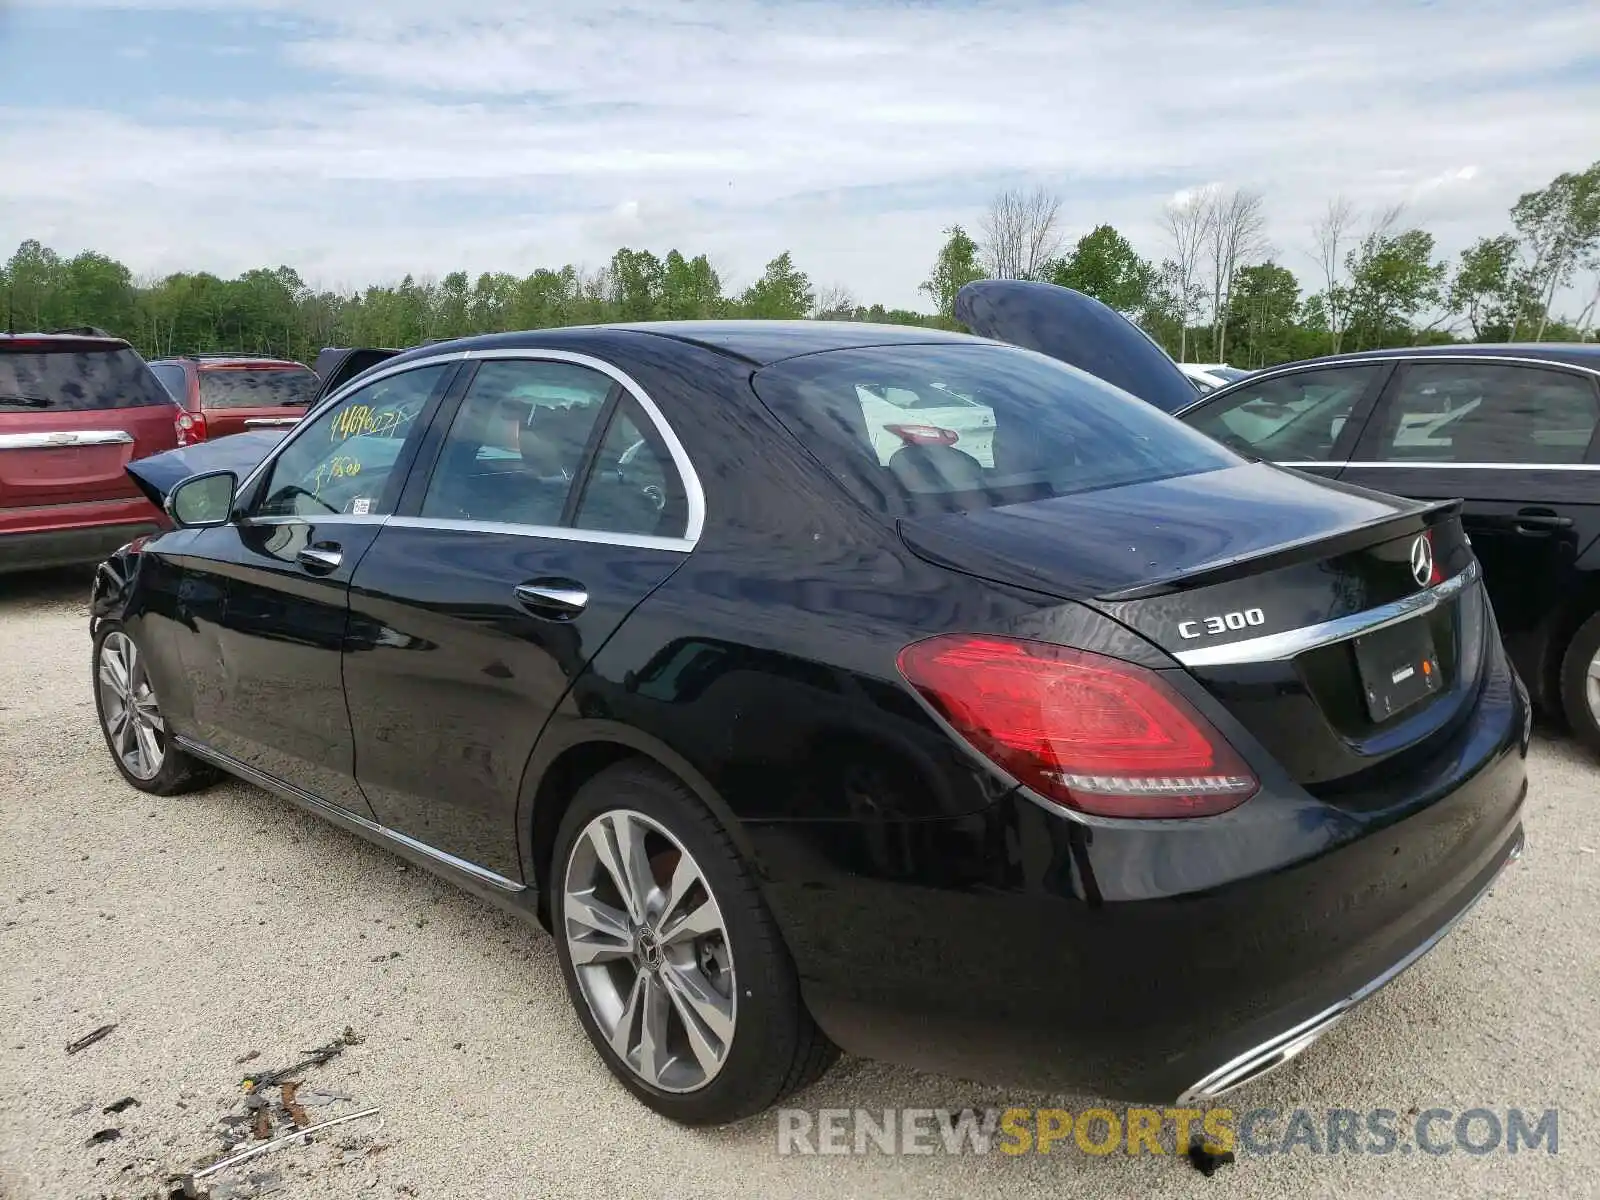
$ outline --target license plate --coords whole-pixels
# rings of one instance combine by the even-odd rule
[[[1355,639],[1353,647],[1370,717],[1377,722],[1385,721],[1408,707],[1441,690],[1443,681],[1427,618],[1417,617]]]

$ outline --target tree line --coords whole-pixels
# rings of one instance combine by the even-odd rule
[[[598,270],[570,264],[527,274],[458,272],[347,291],[313,288],[291,266],[252,269],[231,280],[197,271],[138,281],[123,263],[89,250],[66,259],[34,240],[24,241],[0,270],[0,294],[9,328],[19,331],[94,325],[126,338],[149,358],[181,353],[231,351],[310,360],[327,345],[407,346],[474,333],[604,322],[708,318],[835,319],[955,328],[954,298],[964,283],[983,278],[1038,279],[1082,290],[1136,321],[1180,361],[1225,361],[1252,368],[1329,352],[1457,341],[1589,340],[1600,296],[1600,166],[1599,162],[1519,197],[1503,231],[1479,238],[1452,263],[1437,256],[1434,237],[1397,207],[1363,214],[1345,198],[1333,198],[1297,248],[1279,249],[1267,241],[1264,197],[1248,189],[1201,188],[1178,197],[1163,209],[1160,253],[1147,259],[1113,225],[1103,223],[1067,245],[1058,197],[1045,189],[1002,191],[989,206],[975,234],[951,225],[920,288],[933,312],[860,305],[847,286],[818,288],[785,250],[748,287],[731,293],[707,256],[621,248]],[[1553,306],[1576,285],[1579,310],[1563,316]],[[1306,262],[1305,279],[1282,260],[1292,254]]]

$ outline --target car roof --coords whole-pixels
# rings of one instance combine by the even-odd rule
[[[111,351],[130,348],[130,344],[126,340],[108,335],[91,335],[75,333],[0,333],[0,349],[16,349],[37,346],[58,350]]]
[[[202,354],[172,355],[150,360],[153,363],[192,362],[207,368],[225,367],[253,367],[262,366],[299,368],[310,371],[309,367],[295,360],[265,356],[257,356],[237,354]]]
[[[1536,359],[1600,369],[1600,343],[1471,343],[1424,346],[1395,347],[1330,355],[1281,364],[1267,368],[1261,373],[1273,372],[1290,367],[1318,366],[1379,359],[1400,359],[1424,357],[1458,357],[1513,358]]]
[[[857,322],[739,320],[709,321],[629,322],[483,335],[434,343],[408,351],[388,362],[426,358],[436,354],[477,350],[495,350],[600,344],[620,334],[648,335],[693,345],[758,366],[807,354],[873,346],[942,343],[990,343],[985,339],[930,328]]]

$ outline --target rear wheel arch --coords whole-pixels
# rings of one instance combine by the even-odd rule
[[[1549,615],[1541,627],[1540,677],[1536,691],[1542,706],[1554,714],[1560,714],[1563,669],[1567,653],[1577,632],[1593,617],[1600,613],[1600,571],[1581,576],[1577,585]]]
[[[537,890],[537,912],[542,925],[550,926],[550,885],[553,849],[562,818],[582,786],[597,774],[624,760],[646,764],[677,780],[705,804],[727,834],[741,857],[761,876],[757,857],[736,816],[707,779],[682,757],[636,729],[607,722],[584,721],[557,732],[547,730],[537,746],[525,772],[518,807],[519,848],[525,879],[532,880]]]

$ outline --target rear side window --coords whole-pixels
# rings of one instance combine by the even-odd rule
[[[202,368],[199,373],[200,402],[203,409],[307,406],[314,400],[320,387],[320,380],[310,369],[300,368]]]
[[[144,407],[156,405],[172,406],[174,402],[143,360],[132,348],[88,349],[10,350],[0,343],[0,411],[88,411]]]
[[[913,345],[832,351],[789,359],[757,371],[752,382],[760,398],[844,486],[869,507],[891,515],[968,510],[1091,491],[1237,466],[1241,458],[1148,404],[1088,374],[1032,352],[990,345]]]
[[[174,363],[154,363],[149,365],[152,372],[177,402],[186,405],[188,400],[187,374],[182,366]]]
[[[1600,416],[1595,389],[1587,378],[1556,370],[1506,365],[1454,364],[1407,364],[1398,391],[1382,415],[1377,453],[1383,461],[1412,462],[1577,464],[1583,462]]]

